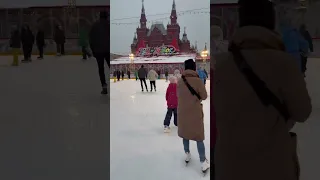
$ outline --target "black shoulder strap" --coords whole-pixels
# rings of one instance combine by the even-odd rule
[[[199,94],[195,91],[187,81],[185,77],[186,76],[183,76],[181,77],[188,88],[192,95],[197,96],[198,99],[201,100],[201,98]]]
[[[234,60],[237,66],[242,73],[250,84],[263,104],[266,106],[272,105],[273,107],[277,109],[280,114],[284,117],[286,121],[290,118],[290,116],[286,106],[276,97],[272,91],[267,88],[266,83],[259,78],[254,72],[251,67],[246,61],[243,56],[239,48],[234,45],[230,45],[229,51],[233,54]]]

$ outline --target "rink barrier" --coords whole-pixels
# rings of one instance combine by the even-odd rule
[[[110,80],[114,80],[114,82],[117,82],[117,78],[112,76],[114,75],[112,74],[110,74]],[[165,80],[166,79],[163,74],[162,77],[159,77],[161,78],[156,80]],[[124,80],[129,80],[127,75],[125,75],[124,78]],[[131,75],[130,79],[134,79],[135,81],[136,77]],[[208,76],[207,80],[210,80],[210,75],[209,73],[208,75],[209,77]],[[168,78],[169,77],[174,75],[173,74],[169,74]],[[120,82],[122,80],[121,76],[120,78]]]

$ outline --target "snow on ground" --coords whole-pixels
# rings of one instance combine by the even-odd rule
[[[111,174],[110,179],[115,180],[139,180],[161,180],[165,179],[172,180],[187,180],[210,179],[210,173],[205,177],[202,176],[198,154],[195,142],[190,141],[190,150],[193,158],[188,167],[185,167],[184,160],[185,156],[183,148],[182,140],[177,134],[177,128],[173,126],[173,118],[171,125],[172,129],[171,133],[167,134],[163,133],[163,122],[166,112],[166,107],[165,94],[168,83],[163,80],[157,80],[157,92],[141,92],[140,81],[130,80],[126,80],[114,83],[111,81],[110,89],[111,93],[110,100],[111,105],[110,110],[111,116],[110,121],[110,136],[111,141],[110,148],[110,156]],[[206,138],[205,142],[207,158],[210,159],[210,153],[209,149],[210,143],[210,101],[208,97],[203,103],[205,117],[204,121],[205,125],[205,134]],[[207,88],[208,94],[210,88],[208,80]]]

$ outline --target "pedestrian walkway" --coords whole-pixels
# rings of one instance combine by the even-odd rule
[[[104,180],[109,178],[109,146],[110,142],[109,133],[109,97],[100,95],[101,88],[95,59],[83,62],[80,56],[66,56],[58,58],[48,55],[44,60],[37,60],[33,56],[34,62],[21,64],[17,67],[5,66],[0,66],[0,145],[0,163],[1,167],[0,179],[19,180],[23,179],[42,180],[74,179],[81,180]],[[7,56],[0,56],[0,63],[5,64],[12,59]]]

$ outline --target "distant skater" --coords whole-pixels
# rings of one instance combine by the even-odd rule
[[[165,77],[167,83],[168,80],[168,70],[165,71]]]
[[[128,80],[130,80],[131,79],[130,74],[132,73],[128,70],[127,72]]]
[[[156,71],[152,69],[153,70],[150,70],[147,76],[148,76],[148,78],[150,81],[151,92],[153,91],[153,87],[156,92],[156,80],[159,76]]]
[[[117,81],[121,81],[120,80],[121,73],[120,70],[117,70]]]
[[[146,82],[147,75],[147,71],[144,67],[144,65],[141,65],[141,67],[138,71],[138,76],[140,80],[142,91],[142,92],[144,91],[143,84],[144,83],[146,90],[148,93],[148,88]]]
[[[123,70],[122,69],[121,74],[122,80],[124,80],[124,75],[125,75]]]

